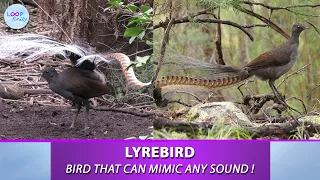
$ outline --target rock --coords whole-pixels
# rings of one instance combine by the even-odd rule
[[[320,116],[315,115],[313,116],[307,116],[300,118],[299,117],[299,121],[304,122],[310,122],[314,124],[320,124]]]
[[[217,122],[219,122],[225,124],[235,125],[248,126],[250,127],[255,126],[243,112],[231,102],[213,102],[211,103],[199,104],[191,108],[187,116],[187,121],[196,123],[203,122],[210,124]]]

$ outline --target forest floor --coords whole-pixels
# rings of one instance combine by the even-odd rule
[[[150,117],[142,117],[120,112],[90,110],[90,119],[89,123],[90,129],[89,135],[80,130],[84,127],[85,112],[83,107],[80,113],[74,129],[68,129],[72,121],[75,117],[75,111],[71,109],[71,104],[56,94],[39,95],[26,95],[21,99],[17,100],[3,99],[0,98],[0,139],[12,140],[13,139],[124,139],[128,138],[137,139],[142,139],[142,137],[150,136],[152,132],[153,119]],[[44,83],[39,80],[39,75],[31,75],[38,73],[39,66],[36,63],[32,64],[15,64],[1,63],[0,59],[0,84],[12,84],[22,86],[34,83]],[[37,9],[28,7],[30,14],[30,21],[27,27],[21,31],[9,30],[6,25],[3,18],[0,19],[0,35],[16,33],[37,33],[48,36],[52,29],[52,24],[39,19]],[[48,90],[48,85],[27,86],[28,88],[37,89],[41,88]],[[100,101],[99,105],[104,106]],[[15,73],[20,73],[19,77]],[[149,107],[147,111],[151,110]],[[0,14],[0,17],[4,16]]]
[[[74,129],[68,129],[75,116],[75,112],[71,110],[71,107],[53,107],[34,105],[29,105],[18,103],[9,103],[0,101],[0,139],[81,139],[123,139],[132,137],[147,136],[152,132],[151,128],[153,121],[150,117],[143,117],[117,112],[90,110],[90,119],[89,123],[90,127],[90,134],[88,135],[81,131],[84,126],[85,113],[83,109],[80,113]],[[54,122],[57,125],[53,125]]]

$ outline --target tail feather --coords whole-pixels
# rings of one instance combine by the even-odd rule
[[[37,60],[42,57],[46,56],[61,55],[67,59],[71,52],[81,57],[86,55],[84,50],[80,47],[73,45],[68,45],[60,43],[56,41],[49,37],[41,35],[33,34],[16,34],[14,35],[8,35],[0,36],[0,58],[16,57],[20,57],[23,55],[27,54],[27,57],[23,58],[25,61],[32,62]]]
[[[122,71],[125,76],[127,81],[130,84],[128,85],[142,87],[148,86],[152,84],[151,81],[147,83],[143,83],[139,81],[136,77],[132,67],[129,67],[131,63],[129,57],[124,54],[120,53],[109,53],[111,54],[107,54],[106,57],[117,59],[120,63],[122,68]]]
[[[28,62],[38,61],[37,60],[43,57],[50,56],[55,56],[59,55],[64,57],[66,59],[70,59],[71,63],[77,67],[86,69],[91,70],[95,70],[96,64],[102,61],[109,63],[114,60],[118,61],[121,65],[123,73],[130,86],[142,87],[151,85],[151,82],[147,83],[140,82],[135,75],[132,67],[128,68],[131,62],[128,56],[124,54],[118,53],[113,53],[105,55],[103,54],[96,54],[86,49],[76,45],[72,45],[64,44],[58,42],[49,37],[41,35],[33,34],[17,34],[13,35],[6,35],[0,36],[0,58],[10,58],[14,57],[21,58]]]
[[[209,78],[211,79],[203,78],[195,78],[176,76],[168,76],[164,77],[160,80],[155,81],[155,85],[156,87],[175,86],[185,86],[204,87],[210,89],[214,89],[225,88],[231,86],[233,86],[251,77],[246,71],[238,70],[233,69],[235,70],[231,71],[227,72],[229,73],[224,73],[221,71],[220,73],[216,73],[215,77]]]

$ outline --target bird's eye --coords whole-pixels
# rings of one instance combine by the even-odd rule
[[[299,24],[297,27],[300,28]]]

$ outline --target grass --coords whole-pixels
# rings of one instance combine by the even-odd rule
[[[253,135],[248,132],[247,130],[234,126],[217,123],[210,129],[208,131],[200,130],[198,132],[190,133],[179,133],[174,131],[174,129],[166,130],[162,129],[164,130],[159,131],[155,130],[153,134],[154,134],[154,139],[202,139],[206,140],[213,139],[231,139],[248,140],[252,139]]]

